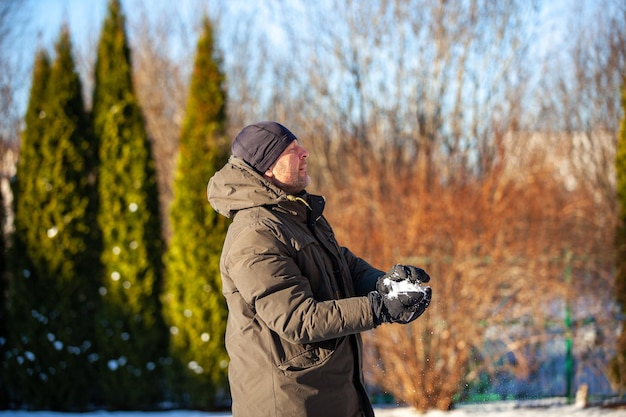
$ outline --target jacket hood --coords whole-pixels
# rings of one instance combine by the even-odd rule
[[[226,165],[218,171],[209,181],[207,188],[208,201],[217,212],[231,219],[239,210],[261,206],[276,205],[287,199],[286,193],[268,181],[244,161],[232,155]]]

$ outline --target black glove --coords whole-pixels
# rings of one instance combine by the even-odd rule
[[[379,283],[381,279],[388,278],[394,281],[399,281],[408,280],[413,283],[419,284],[420,283],[425,283],[430,281],[430,277],[423,269],[408,265],[395,264],[389,272],[379,278]]]
[[[376,287],[377,291],[371,292],[368,296],[372,305],[376,325],[386,322],[396,322],[406,324],[418,318],[426,309],[430,303],[432,296],[432,290],[429,286],[422,287],[421,283],[430,281],[429,275],[422,269],[411,266],[395,265],[390,272],[382,276],[377,280]]]

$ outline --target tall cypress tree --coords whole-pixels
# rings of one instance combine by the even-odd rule
[[[208,205],[206,197],[206,185],[208,180],[228,159],[228,147],[225,139],[226,99],[224,84],[225,77],[221,70],[221,58],[216,49],[211,22],[206,16],[203,21],[202,32],[198,42],[185,118],[180,139],[178,164],[174,185],[174,197],[170,214],[173,235],[166,256],[166,288],[163,299],[165,317],[170,329],[170,353],[174,360],[174,373],[173,386],[188,402],[182,404],[195,408],[210,409],[216,407],[218,401],[227,394],[226,374],[227,356],[224,346],[224,336],[227,311],[221,292],[219,260],[228,222]]]
[[[11,277],[8,290],[8,334],[7,349],[3,363],[5,367],[9,400],[13,405],[33,406],[38,392],[34,376],[41,367],[36,361],[35,353],[40,347],[42,342],[38,338],[40,327],[51,319],[38,307],[45,304],[45,289],[40,282],[35,266],[34,254],[29,253],[29,248],[36,248],[37,234],[41,220],[39,209],[43,198],[39,172],[43,159],[40,152],[46,128],[46,88],[50,75],[50,61],[47,52],[42,49],[36,55],[33,70],[29,100],[24,120],[25,128],[21,137],[16,179],[13,185],[15,220],[9,259]],[[29,379],[33,379],[33,385],[29,384]]]
[[[3,358],[0,362],[0,409],[6,409],[9,405],[9,397],[7,373],[8,364],[6,360],[7,351],[8,329],[7,325],[8,321],[7,302],[7,277],[8,273],[6,261],[6,238],[4,230],[0,230],[0,358]],[[6,221],[6,216],[3,193],[0,191],[0,225],[4,225]]]
[[[144,408],[152,405],[161,399],[162,378],[159,364],[167,354],[167,335],[162,320],[159,295],[163,272],[162,267],[163,246],[161,236],[158,195],[154,163],[142,113],[134,91],[131,76],[131,63],[124,18],[119,0],[111,0],[98,45],[92,115],[96,137],[100,141],[98,184],[99,205],[98,220],[102,234],[103,249],[101,258],[104,271],[100,314],[98,318],[100,381],[104,402],[111,408]]]
[[[18,190],[16,214],[16,238],[19,242],[17,248],[23,250],[19,262],[32,262],[28,267],[16,271],[14,293],[11,298],[13,305],[12,324],[19,323],[19,341],[28,365],[24,382],[28,401],[31,406],[64,410],[80,410],[86,408],[90,400],[90,387],[93,376],[90,372],[90,358],[94,359],[94,326],[90,320],[94,315],[98,287],[96,262],[98,254],[94,249],[97,232],[93,194],[93,183],[89,182],[93,168],[93,143],[88,131],[88,124],[82,96],[82,88],[72,56],[69,32],[64,27],[56,45],[56,57],[42,92],[45,98],[33,127],[37,128],[35,133],[28,125],[18,171]]]
[[[622,90],[622,102],[623,116],[618,139],[616,157],[617,194],[619,207],[619,212],[618,227],[616,231],[616,265],[615,286],[616,300],[619,304],[623,315],[626,314],[626,76]],[[616,357],[611,361],[610,368],[610,373],[615,383],[623,393],[626,389],[626,326],[622,322],[622,330],[618,340],[616,351]]]
[[[63,28],[56,46],[56,58],[51,69],[50,79],[47,87],[49,123],[41,153],[45,160],[45,169],[40,170],[40,176],[49,178],[52,189],[48,196],[48,204],[44,219],[50,223],[44,225],[48,239],[40,239],[40,249],[47,259],[46,272],[56,284],[58,299],[50,300],[60,314],[54,322],[56,326],[54,348],[63,352],[60,363],[67,371],[57,373],[56,392],[64,409],[84,409],[91,399],[90,386],[94,376],[91,363],[95,355],[95,336],[93,319],[99,297],[98,293],[100,272],[98,264],[99,256],[99,232],[96,220],[96,205],[94,176],[96,148],[91,134],[83,100],[83,89],[73,60],[69,30]],[[47,335],[49,341],[53,338]]]
[[[40,151],[47,123],[45,104],[47,96],[46,89],[50,75],[50,59],[46,50],[42,49],[37,52],[34,64],[28,105],[24,119],[25,128],[21,135],[19,157],[17,164],[17,174],[14,186],[14,203],[24,216],[26,212],[37,210],[39,201],[35,198],[38,174],[42,159]],[[26,220],[16,213],[16,229],[20,224],[20,220]],[[27,196],[33,196],[33,198],[26,198],[20,202],[20,195]]]

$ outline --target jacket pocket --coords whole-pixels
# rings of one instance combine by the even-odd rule
[[[292,353],[278,364],[278,368],[283,371],[299,371],[304,370],[321,365],[328,361],[336,349],[339,339],[332,339],[327,341],[312,344],[300,345],[292,345],[291,347],[299,346],[301,349],[286,349]]]

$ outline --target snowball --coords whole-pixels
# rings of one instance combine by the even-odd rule
[[[406,295],[412,292],[420,292],[426,294],[427,285],[424,287],[416,283],[414,283],[408,280],[396,281],[392,280],[386,277],[383,281],[384,285],[390,288],[390,290],[387,296],[390,298],[396,298],[400,295]]]

